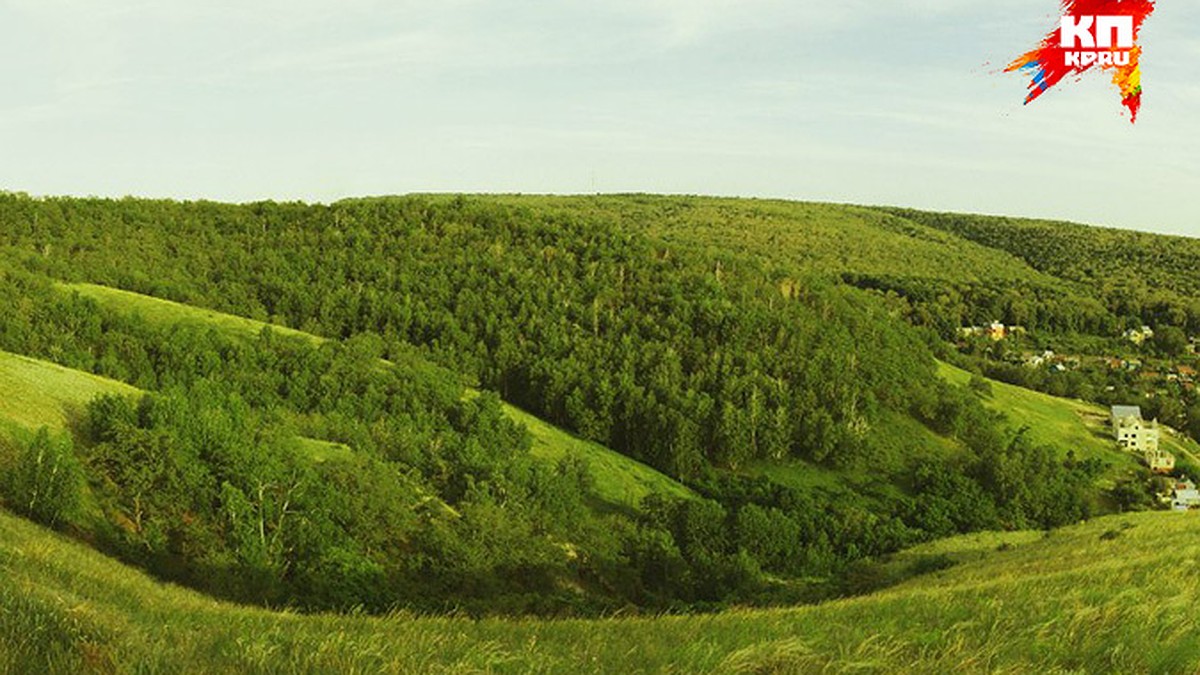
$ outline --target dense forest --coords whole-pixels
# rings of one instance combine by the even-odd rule
[[[434,360],[546,418],[679,477],[695,476],[706,461],[734,467],[748,459],[796,456],[831,463],[855,461],[879,407],[932,409],[939,394],[931,357],[915,334],[885,315],[886,307],[865,296],[812,279],[775,278],[749,260],[695,255],[591,220],[541,219],[535,211],[460,199],[414,199],[354,202],[324,208],[163,204],[161,217],[150,203],[37,203],[52,213],[30,213],[21,220],[41,223],[36,231],[8,222],[30,268],[56,277],[93,281],[283,324],[335,339],[372,331],[383,339],[385,357],[407,342],[420,346]],[[61,229],[68,239],[53,242],[44,236]]]
[[[857,561],[933,537],[988,528],[1050,527],[1087,517],[1101,465],[1071,459],[1008,431],[972,390],[948,385],[934,373],[939,336],[1004,304],[1032,327],[1105,332],[1133,315],[1084,295],[1074,282],[1035,276],[1028,294],[1014,257],[966,249],[998,265],[1008,281],[982,277],[950,279],[894,256],[897,235],[931,243],[923,259],[932,267],[953,238],[900,217],[857,208],[845,227],[878,228],[835,261],[812,258],[832,242],[789,246],[788,233],[822,214],[807,206],[749,205],[637,196],[573,199],[424,196],[346,201],[331,205],[184,203],[140,200],[42,199],[4,193],[0,198],[0,348],[133,384],[147,393],[138,398],[101,397],[80,413],[69,434],[0,434],[4,503],[166,577],[233,599],[312,609],[347,608],[562,613],[780,602],[844,592],[843,573]],[[526,430],[500,414],[503,399],[689,484],[698,499],[648,498],[635,511],[599,509],[588,500],[591,467],[569,459],[552,466],[531,460]],[[166,325],[118,312],[55,286],[55,281],[88,281],[286,326],[331,339],[321,344],[268,331],[247,340],[197,325]],[[813,489],[781,484],[747,469],[767,462],[875,479]],[[337,457],[315,459],[305,449],[314,441],[345,448]],[[898,419],[922,435],[897,434]]]
[[[1036,270],[1074,285],[1074,297],[1102,306],[1109,316],[1102,323],[1071,326],[1053,319],[1064,315],[1056,311],[1043,318],[1036,310],[1043,304],[1042,295],[1035,291],[1027,301],[1030,310],[1003,314],[1004,306],[994,316],[1010,323],[1111,335],[1117,328],[1140,325],[1173,326],[1191,334],[1200,333],[1200,240],[1123,230],[1088,227],[1078,224],[958,214],[942,214],[890,208],[887,212],[1016,256]]]

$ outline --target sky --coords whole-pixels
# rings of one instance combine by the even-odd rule
[[[1136,126],[1130,124],[1114,86],[1099,72],[1063,85],[1024,107],[1025,77],[999,72],[1058,24],[1056,0],[438,0],[425,2],[360,0],[0,0],[0,189],[44,195],[148,196],[188,199],[332,201],[343,197],[418,192],[502,192],[547,193],[644,192],[787,198],[1063,219],[1100,225],[1200,236],[1200,4],[1192,0],[1162,0],[1142,31],[1144,104]]]

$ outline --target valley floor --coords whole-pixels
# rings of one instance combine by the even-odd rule
[[[965,562],[869,596],[788,610],[734,610],[720,614],[554,621],[415,617],[309,616],[233,606],[155,581],[84,546],[0,512],[0,672],[851,672],[1195,672],[1200,666],[1200,518],[1195,514],[1154,513],[1109,517],[1046,534],[973,535],[928,545],[925,551],[964,555]]]

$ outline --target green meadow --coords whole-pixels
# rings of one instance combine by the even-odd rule
[[[140,390],[122,383],[24,356],[0,352],[0,419],[27,428],[47,427],[55,431],[65,429],[71,416],[79,412],[93,397],[103,394],[136,395]]]
[[[63,290],[76,292],[103,305],[121,309],[130,313],[139,315],[148,321],[166,323],[189,323],[213,327],[224,332],[249,338],[258,335],[268,323],[236,316],[100,285],[84,283],[59,284]],[[283,335],[320,342],[322,338],[288,327],[270,324],[271,329]]]
[[[1057,397],[989,379],[991,394],[984,397],[984,404],[991,409],[1004,413],[1013,426],[1028,426],[1028,433],[1037,443],[1049,445],[1063,452],[1072,451],[1081,459],[1096,458],[1126,466],[1136,463],[1134,456],[1119,451],[1107,426],[1108,412],[1100,406],[1076,400]],[[957,384],[966,384],[971,376],[969,372],[945,363],[938,363],[939,374],[948,381]],[[1176,446],[1192,448],[1195,444],[1176,441]]]
[[[1108,517],[1048,533],[983,533],[950,539],[895,556],[899,565],[914,557],[945,556],[951,566],[867,596],[792,609],[742,610],[683,616],[628,616],[591,620],[471,619],[397,614],[385,617],[308,615],[230,605],[149,578],[74,541],[0,512],[0,671],[63,673],[474,672],[677,673],[842,672],[881,673],[1194,672],[1200,665],[1200,621],[1193,605],[1200,592],[1200,519],[1194,515],[1158,513]]]

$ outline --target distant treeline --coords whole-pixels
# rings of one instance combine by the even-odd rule
[[[1004,289],[968,286],[939,301],[943,306],[930,312],[937,317],[956,304],[955,293],[975,310],[966,315],[978,322],[995,320],[1042,330],[1114,335],[1124,328],[1143,325],[1174,326],[1193,334],[1200,333],[1200,239],[1091,227],[1076,224],[960,214],[931,213],[904,209],[885,209],[889,213],[1013,255],[1035,269],[1066,282],[1068,290],[1058,292],[1035,283]]]

